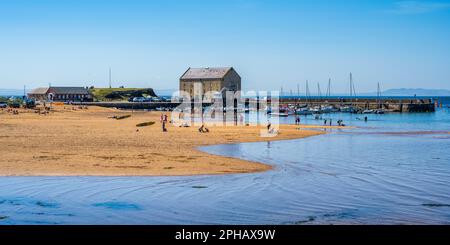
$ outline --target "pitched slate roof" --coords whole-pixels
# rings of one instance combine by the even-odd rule
[[[47,92],[49,88],[47,87],[39,87],[41,88],[37,88],[32,90],[27,94],[40,94],[45,95]]]
[[[50,87],[49,90],[54,93],[57,94],[79,94],[81,95],[86,94],[86,95],[90,94],[88,90],[86,88],[82,87]]]
[[[190,68],[184,73],[180,79],[185,79],[189,80],[198,79],[221,79],[232,69],[234,68],[230,67],[218,67],[216,68]]]

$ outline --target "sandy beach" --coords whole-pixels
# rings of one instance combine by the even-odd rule
[[[168,124],[168,132],[162,132],[159,120],[161,112],[133,112],[131,117],[120,120],[113,119],[109,117],[132,114],[131,112],[107,108],[93,107],[86,109],[69,106],[55,106],[54,110],[46,115],[41,115],[31,110],[23,110],[17,115],[4,111],[0,111],[0,176],[149,176],[242,173],[264,171],[271,169],[269,165],[212,155],[199,151],[196,147],[205,145],[293,139],[323,134],[324,132],[317,130],[303,130],[309,128],[323,128],[312,126],[304,126],[286,125],[280,126],[280,132],[275,138],[260,138],[261,127],[252,126],[210,127],[210,133],[199,133],[197,127],[181,128]],[[157,122],[152,126],[137,128],[136,124],[149,121]]]

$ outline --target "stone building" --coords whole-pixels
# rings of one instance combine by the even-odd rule
[[[210,96],[205,99],[210,99],[211,95],[214,96],[220,95],[225,96],[226,91],[230,91],[234,92],[241,91],[241,78],[237,72],[235,71],[233,67],[224,67],[220,68],[190,68],[181,76],[180,81],[180,91],[184,91],[190,94],[192,100],[194,98],[194,94],[203,96],[208,93]],[[195,91],[196,88],[201,88],[200,91]],[[194,86],[196,85],[202,85],[200,86]]]
[[[29,98],[41,101],[48,101],[48,100],[64,102],[73,101],[92,101],[93,97],[87,88],[81,87],[45,87],[39,88],[34,89],[27,94]]]

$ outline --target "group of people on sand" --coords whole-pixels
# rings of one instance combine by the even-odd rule
[[[46,115],[50,113],[51,109],[51,108],[47,106],[43,106],[45,107],[39,108],[34,109],[34,112],[40,115]]]
[[[79,109],[79,110],[88,109],[88,107],[86,106],[76,106],[78,107],[73,106],[68,108],[70,110],[71,110],[75,111]],[[68,109],[65,107],[64,107],[64,109]]]
[[[162,130],[163,132],[167,132],[168,131],[166,126],[168,122],[168,115],[166,114],[161,114],[160,119],[160,121],[162,125]],[[202,126],[197,130],[201,133],[209,133],[210,131],[203,123]],[[190,126],[186,123],[184,123],[179,126],[181,127],[188,127]]]
[[[13,108],[9,108],[6,110],[8,113],[12,113],[14,115],[18,115],[19,114],[19,110]]]

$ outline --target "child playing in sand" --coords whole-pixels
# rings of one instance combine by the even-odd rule
[[[202,124],[202,126],[198,129],[200,133],[209,133],[209,129],[204,126],[204,124]]]

